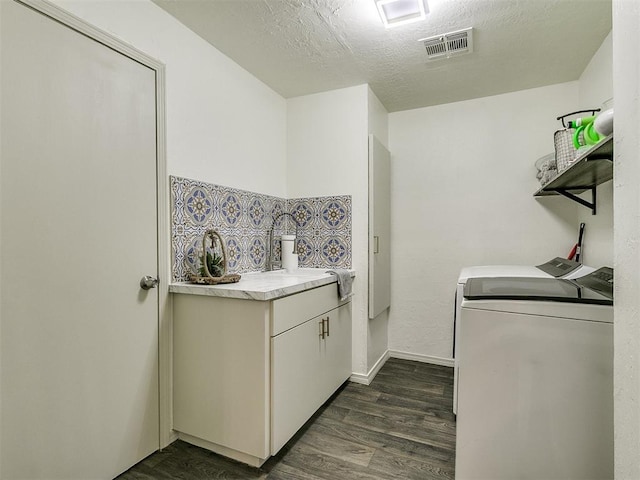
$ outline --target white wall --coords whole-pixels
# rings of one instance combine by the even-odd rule
[[[579,207],[579,222],[584,222],[586,226],[583,247],[583,255],[582,260],[587,264],[594,266],[613,266],[613,182],[611,181],[597,187],[597,213],[594,217],[588,209]],[[613,37],[611,32],[605,39],[579,79],[579,100],[580,108],[598,108],[607,100],[613,97]],[[583,195],[586,200],[591,201],[591,193]]]
[[[287,100],[287,188],[289,197],[337,195],[352,195],[352,267],[358,272],[354,283],[353,312],[353,372],[362,374],[367,372],[367,340],[368,240],[368,186],[367,182],[368,154],[367,126],[368,118],[368,85],[361,85]]]
[[[578,102],[578,82],[557,85],[467,101],[401,112],[391,113],[389,117],[390,149],[393,155],[392,180],[392,308],[390,316],[389,349],[419,356],[451,359],[452,349],[454,288],[462,266],[489,264],[538,264],[556,256],[566,256],[577,238],[577,204],[560,197],[533,198],[533,194],[539,187],[534,166],[535,159],[553,151],[553,132],[558,129],[557,115],[574,110]]]
[[[368,128],[369,134],[375,135],[380,142],[388,149],[389,145],[389,140],[388,119],[389,115],[386,109],[372,90],[368,87]]]
[[[613,35],[610,33],[603,41],[599,49],[594,55],[582,74],[579,80],[579,100],[581,105],[585,108],[600,107],[603,102],[613,97]]]
[[[0,390],[0,472],[4,471],[3,470],[2,465],[2,454],[3,450],[2,445],[2,433],[3,429],[2,417],[1,412],[3,411],[2,406],[2,393]],[[2,145],[2,120],[3,115],[0,115],[0,145]],[[0,251],[2,251],[1,247],[2,245],[2,238],[4,238],[2,234],[2,221],[0,221]],[[0,6],[0,26],[2,23],[1,17],[3,9]],[[2,344],[2,329],[0,328],[0,340],[0,344]],[[1,101],[2,95],[0,95],[0,112],[2,112],[2,103]],[[1,308],[0,311],[0,327],[3,322],[2,319]],[[0,305],[2,301],[2,289],[0,289]],[[1,270],[3,261],[0,257],[0,272]],[[0,175],[2,175],[2,169],[1,167],[2,163],[0,160]],[[2,366],[0,361],[0,372],[2,372]],[[2,210],[0,204],[0,216]],[[0,377],[0,384],[2,383]],[[2,77],[0,74],[0,78]]]
[[[615,458],[615,479],[640,479],[640,357],[640,120],[640,19],[640,2],[628,0],[613,0],[613,69],[615,104],[614,224],[614,263],[615,273],[614,386]]]
[[[106,0],[85,1],[53,0],[57,4],[94,25],[112,34],[166,64],[167,138],[168,170],[171,174],[286,198],[286,101],[262,83],[149,0]]]
[[[367,348],[367,371],[370,371],[376,364],[386,353],[388,348],[388,326],[389,310],[385,310],[374,319],[370,319],[368,323]],[[388,113],[385,108],[369,87],[368,92],[368,133],[374,135],[388,150]]]

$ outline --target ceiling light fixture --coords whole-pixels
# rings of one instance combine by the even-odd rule
[[[428,9],[427,0],[375,0],[376,5],[382,21],[386,28],[402,25],[424,19],[429,11]]]

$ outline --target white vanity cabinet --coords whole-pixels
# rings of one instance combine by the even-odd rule
[[[246,300],[199,295],[174,294],[174,428],[184,440],[251,465],[259,466],[271,455],[276,453],[351,374],[351,303],[338,300],[336,283],[270,301]]]

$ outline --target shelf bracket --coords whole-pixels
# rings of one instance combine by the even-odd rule
[[[588,208],[592,211],[592,215],[596,215],[596,186],[592,186],[590,187],[561,188],[552,189],[556,192]],[[570,190],[586,190],[591,190],[591,203],[585,200],[570,192]]]

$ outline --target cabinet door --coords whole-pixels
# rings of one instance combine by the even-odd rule
[[[322,315],[314,318],[271,339],[272,345],[272,381],[271,454],[274,455],[336,390],[351,374],[351,302]],[[322,339],[323,319],[325,323],[325,335]]]
[[[369,140],[369,278],[369,318],[375,318],[390,306],[390,259],[391,221],[390,214],[391,210],[390,189],[390,152],[371,134]]]
[[[321,336],[323,316],[318,316],[271,339],[272,365],[271,379],[272,397],[271,430],[271,455],[276,454],[282,447],[320,406],[327,399],[324,395],[325,386],[322,378],[318,378],[326,351],[326,344]]]
[[[268,458],[270,438],[269,429],[269,324],[268,305],[264,302],[225,298],[180,294],[173,297],[174,317],[174,417],[173,427],[178,432],[264,460]],[[218,452],[241,460],[245,457],[233,456],[228,452]]]
[[[323,375],[325,379],[323,383],[326,391],[325,400],[346,380],[349,378],[352,372],[352,360],[351,335],[352,331],[351,322],[351,303],[348,303],[328,313],[325,318],[328,317],[328,329],[329,335],[325,337],[326,348],[325,355],[323,359]]]

